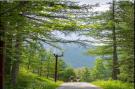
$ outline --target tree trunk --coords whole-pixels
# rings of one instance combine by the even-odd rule
[[[15,61],[12,66],[11,77],[11,81],[14,88],[17,82],[17,77],[19,70],[19,61]]]
[[[4,85],[2,84],[4,84],[3,79],[4,81],[4,66],[3,63],[4,65],[5,53],[5,43],[4,38],[5,34],[4,30],[5,32],[4,27],[1,21],[0,22],[0,88],[3,89],[4,89]]]
[[[115,21],[115,0],[113,0],[113,4],[112,8],[113,12],[113,19],[112,17],[113,23],[113,27],[112,31],[113,39],[113,66],[112,75],[112,79],[117,80],[118,70],[118,61],[117,48],[116,34]]]
[[[6,55],[4,65],[6,65],[5,69],[4,67],[5,73],[6,74],[10,75],[11,74],[12,60],[12,55],[13,57],[12,52],[12,48],[13,50],[12,43],[12,37],[8,35],[8,37],[6,37],[6,40],[5,47],[6,45],[5,49],[7,57]]]
[[[42,60],[40,60],[40,67],[41,65],[40,70],[40,76],[42,76]]]
[[[27,65],[29,71],[30,67],[30,58],[28,58],[28,67]]]
[[[50,70],[49,72],[50,68],[50,63],[48,59],[47,68],[47,78],[49,78]]]
[[[20,45],[20,40],[18,36],[17,35],[16,41],[16,45],[15,46],[16,50],[16,54],[15,59],[17,59],[13,62],[12,66],[11,75],[11,82],[14,88],[17,82],[17,77],[19,70],[20,56],[20,49],[19,51]]]

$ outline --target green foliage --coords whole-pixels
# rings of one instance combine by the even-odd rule
[[[39,53],[39,49],[41,51],[40,45],[41,46],[48,44],[55,47],[55,41],[58,42],[62,40],[60,39],[57,40],[57,39],[51,35],[51,31],[58,30],[68,30],[72,31],[78,28],[77,23],[76,25],[76,20],[70,21],[72,19],[71,16],[63,16],[59,15],[64,13],[58,13],[62,10],[69,9],[79,9],[79,6],[70,6],[66,4],[66,1],[63,1],[63,4],[59,3],[62,1],[60,0],[47,0],[41,1],[43,0],[37,1],[23,1],[17,2],[13,0],[12,2],[4,1],[0,2],[1,7],[0,14],[0,23],[3,28],[2,29],[4,33],[3,38],[6,45],[6,60],[5,65],[9,65],[5,68],[5,74],[11,74],[11,70],[15,70],[20,67],[19,66],[16,68],[12,68],[12,67],[15,63],[16,59],[17,60],[25,65],[22,66],[29,66],[34,69],[35,67],[35,70],[39,70],[44,62],[41,62],[41,53]],[[29,47],[31,44],[36,46],[38,47]],[[46,49],[43,47],[42,47],[42,49]],[[17,47],[16,45],[18,45],[18,49]],[[27,51],[27,47],[29,48]],[[31,51],[29,50],[32,49]],[[19,42],[19,46],[18,44]]]
[[[89,49],[87,52],[88,55],[100,56],[107,55],[105,56],[110,56],[111,52],[112,54],[112,49],[110,45],[101,45],[103,46],[98,46],[93,49]]]
[[[59,85],[47,79],[54,78],[54,63],[55,65],[54,57],[51,53],[46,51],[43,44],[48,44],[55,47],[55,42],[61,41],[61,39],[57,39],[49,34],[55,30],[66,31],[66,30],[70,31],[74,31],[77,29],[89,29],[87,28],[94,29],[87,34],[92,37],[97,38],[102,41],[102,43],[106,45],[99,46],[92,50],[90,49],[87,53],[98,56],[109,56],[109,59],[113,59],[112,57],[113,49],[112,51],[113,43],[113,36],[112,32],[113,26],[115,23],[116,31],[116,41],[117,51],[119,62],[120,74],[118,75],[119,79],[123,81],[134,82],[134,74],[133,76],[134,68],[134,60],[133,62],[134,57],[133,52],[134,54],[134,44],[133,46],[134,40],[134,11],[133,7],[134,7],[133,3],[129,1],[118,1],[116,5],[115,20],[111,19],[112,12],[110,11],[103,13],[99,16],[95,16],[93,22],[97,22],[96,23],[84,25],[78,25],[76,20],[82,21],[78,19],[71,19],[75,16],[73,14],[67,11],[67,16],[55,15],[53,14],[59,14],[61,10],[70,9],[80,9],[80,6],[69,6],[65,4],[60,4],[58,0],[44,0],[46,1],[33,2],[35,1],[18,2],[14,1],[9,3],[10,2],[0,2],[1,7],[0,14],[0,25],[5,33],[4,41],[6,45],[6,55],[5,66],[6,64],[5,71],[6,76],[5,81],[6,89],[54,89]],[[112,67],[112,61],[108,60],[101,60],[103,59],[97,59],[95,66],[91,69],[86,68],[80,71],[84,72],[79,75],[82,81],[91,81],[99,79],[106,79],[110,78]],[[75,71],[71,68],[68,68],[62,59],[60,59],[58,65],[58,70],[59,80],[69,81],[71,77],[76,77]],[[107,89],[130,89],[130,84],[125,83],[118,81],[109,81],[105,82],[103,80],[101,85]],[[11,88],[11,73],[18,75],[17,79],[17,83],[15,88]],[[19,67],[27,69],[28,71],[21,69],[19,74],[20,75],[16,74],[19,68]],[[88,19],[88,20],[92,19],[93,18]],[[97,83],[100,84],[100,82]],[[103,85],[106,84],[106,86]],[[15,69],[14,67],[15,64]]]
[[[82,81],[88,82],[92,81],[91,76],[92,78],[91,74],[91,71],[87,68],[85,68],[82,75]]]
[[[7,83],[5,87],[5,89],[55,89],[63,82],[58,81],[57,83],[53,82],[55,81],[51,79],[47,79],[43,77],[41,77],[28,71],[25,71],[27,70],[23,68],[22,70],[21,68],[21,70],[18,77],[17,85],[13,87],[10,85],[9,80]]]
[[[110,78],[111,73],[111,69],[109,68],[107,67],[109,66],[107,66],[109,62],[107,61],[109,60],[100,59],[96,59],[95,66],[92,68],[91,73],[92,78],[91,76],[92,80],[95,80],[102,79],[106,80]]]
[[[101,87],[101,88],[106,89],[134,89],[134,85],[130,83],[127,83],[119,81],[110,80],[106,81],[102,80],[97,80],[99,81],[91,82],[94,84]]]
[[[134,56],[127,56],[129,55],[124,53],[124,55],[121,55],[120,58],[121,58],[120,63],[120,70],[121,72],[118,77],[119,77],[120,80],[124,81],[133,82],[134,80],[134,66],[133,68],[134,64],[133,65],[134,61],[135,60],[131,60],[134,59],[132,57]],[[131,65],[128,65],[129,63]],[[127,65],[125,65],[126,63]]]
[[[71,81],[71,76],[73,80],[76,76],[76,75],[73,69],[71,68],[66,68],[60,75],[62,80],[68,82],[66,81]]]
[[[121,10],[121,12],[117,11],[117,13],[116,17],[119,17],[119,19],[117,19],[118,24],[116,25],[118,29],[119,29],[117,35],[118,33],[118,37],[117,42],[120,47],[121,51],[119,55],[120,63],[119,62],[120,66],[120,73],[119,78],[124,81],[133,82],[134,82],[134,33],[133,35],[134,31],[134,7],[133,3],[129,1],[124,1],[126,2],[119,1],[119,5],[117,7],[118,10]]]
[[[103,80],[107,80],[111,78],[112,68],[111,66],[112,62],[110,59],[97,58],[93,67],[91,68],[85,68],[75,69],[76,76],[78,76],[79,77],[81,81],[85,82],[89,82],[101,79]]]
[[[92,71],[93,78],[96,79],[103,79],[107,76],[105,76],[106,73],[103,61],[102,59],[97,59],[95,65],[95,66]]]
[[[100,28],[96,28],[91,31],[86,35],[88,35],[92,37],[96,38],[101,41],[102,44],[98,46],[98,44],[93,50],[93,48],[88,50],[88,55],[103,56],[109,56],[109,59],[113,59],[115,60],[116,60],[116,55],[115,56],[115,59],[114,58],[113,56],[114,52],[113,47],[114,49],[114,44],[115,42],[116,49],[115,53],[116,54],[118,55],[118,63],[116,64],[118,68],[116,69],[119,70],[120,68],[119,74],[117,75],[119,79],[123,81],[134,82],[134,76],[133,78],[134,70],[134,45],[134,24],[134,5],[133,5],[134,3],[130,1],[117,1],[115,0],[114,7],[115,8],[114,15],[114,19],[112,19],[113,14],[112,7],[112,5],[110,9],[110,10],[100,14],[100,15],[93,17],[94,20],[95,18],[97,22],[96,22],[92,25],[99,24],[100,24],[101,27]],[[114,65],[111,65],[115,62],[110,62],[109,67],[111,71],[112,66],[114,70]],[[116,41],[114,41],[114,34],[113,29],[115,29],[115,32]],[[96,74],[96,69],[95,72]],[[115,28],[114,27],[115,25]]]
[[[51,77],[52,78],[54,77],[55,63],[55,58],[53,54],[52,53],[42,49],[45,49],[41,47],[36,44],[35,45],[33,45],[38,47],[38,51],[36,47],[35,49],[33,46],[27,47],[27,49],[23,49],[22,55],[22,59],[23,59],[21,63],[21,67],[22,66],[28,70],[41,76],[43,76],[47,78]],[[64,61],[62,61],[64,60],[60,58],[58,61],[58,75],[61,75],[67,66],[66,65]],[[61,79],[61,76],[59,76],[59,79]]]

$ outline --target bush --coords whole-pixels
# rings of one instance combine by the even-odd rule
[[[118,81],[114,80],[110,80],[106,81],[102,80],[97,80],[99,81],[91,82],[94,84],[101,87],[101,88],[106,89],[134,89],[134,84],[128,83],[127,83],[120,81],[116,80]]]

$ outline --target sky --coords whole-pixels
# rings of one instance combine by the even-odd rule
[[[100,5],[101,6],[93,9],[96,11],[105,11],[109,9],[109,5],[105,3],[112,2],[112,0],[72,0],[79,3],[78,4],[82,5],[83,4],[94,4],[99,3]]]
[[[87,3],[92,4],[99,3],[103,4],[107,2],[111,2],[113,0],[74,0],[72,1],[76,1],[80,3],[81,4],[89,4]]]

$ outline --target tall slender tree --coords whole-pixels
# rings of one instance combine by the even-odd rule
[[[113,40],[113,67],[112,78],[115,80],[117,80],[118,76],[117,78],[118,74],[118,69],[119,71],[118,67],[119,69],[118,65],[118,61],[117,48],[117,43],[116,34],[115,21],[115,0],[113,0],[112,9],[112,16],[113,26],[112,30]]]

